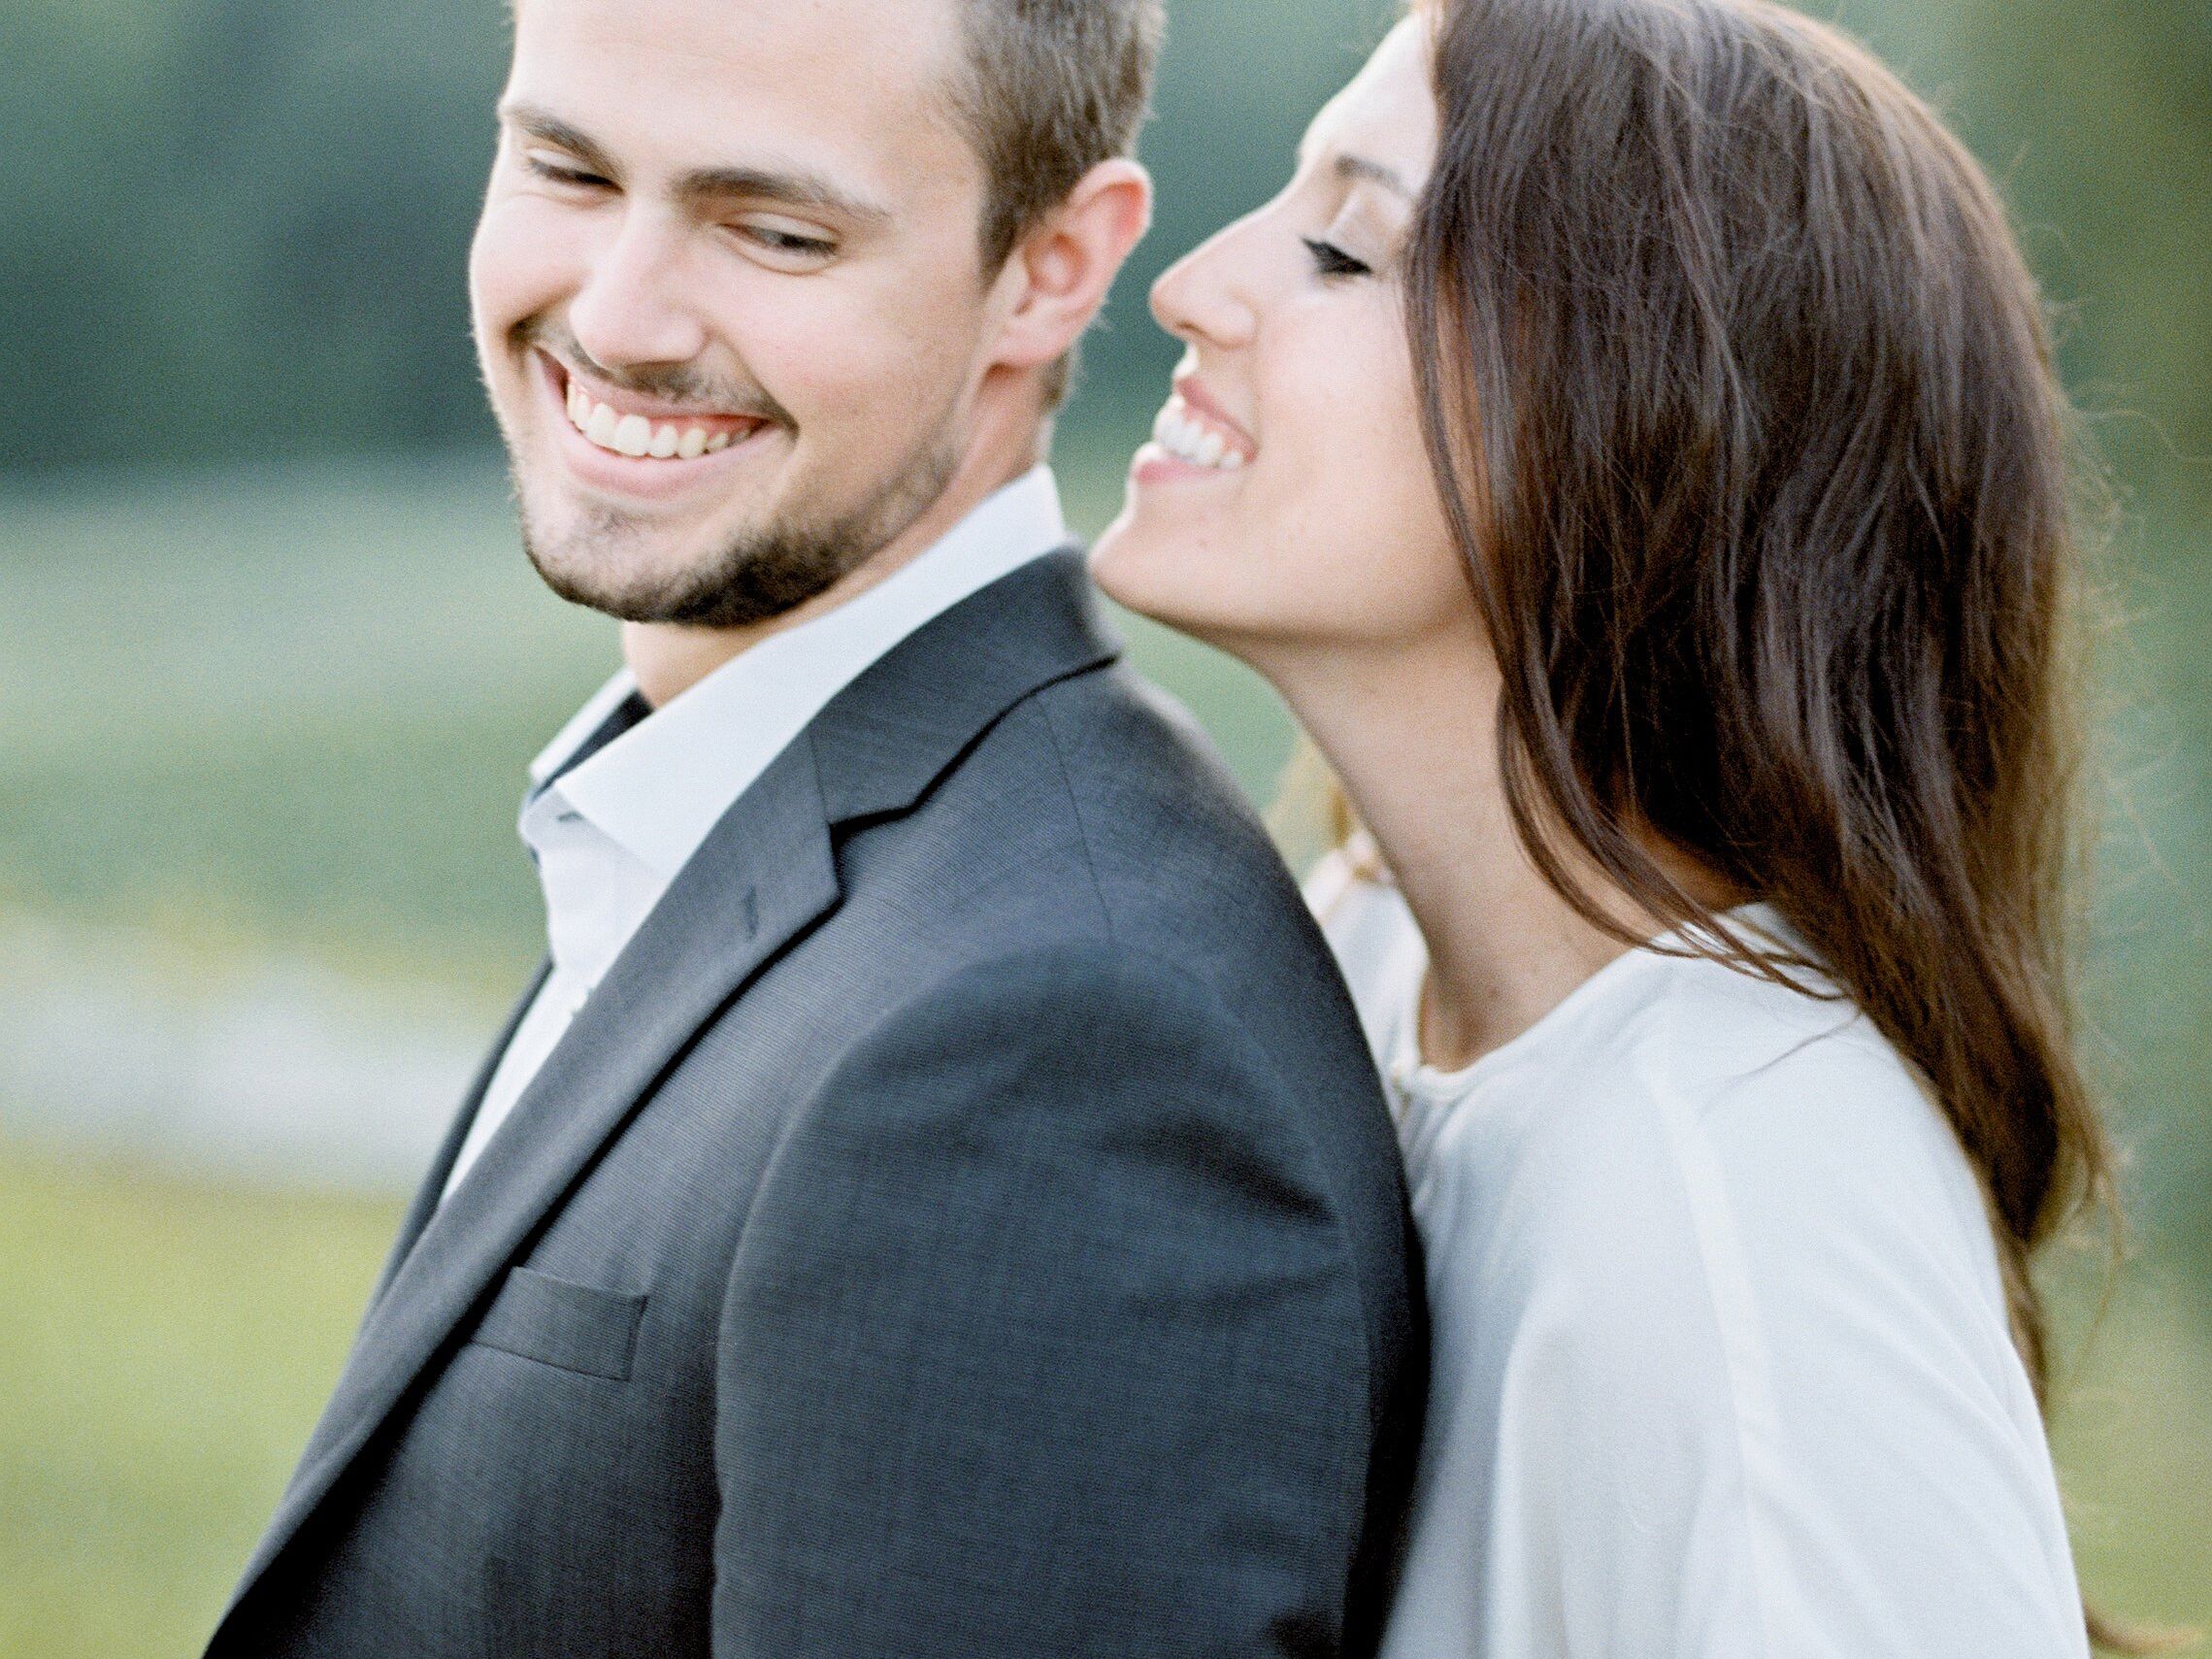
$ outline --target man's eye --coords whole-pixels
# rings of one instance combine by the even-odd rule
[[[738,227],[740,234],[770,251],[794,258],[810,259],[825,258],[837,252],[837,245],[830,241],[768,225],[745,225]]]
[[[1304,245],[1313,259],[1317,273],[1325,279],[1361,277],[1372,274],[1372,268],[1329,241],[1313,238],[1303,238]]]
[[[527,170],[537,177],[554,183],[578,187],[604,187],[610,182],[600,176],[577,169],[566,167],[535,157],[528,157],[525,163]]]

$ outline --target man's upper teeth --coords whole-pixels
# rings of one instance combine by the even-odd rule
[[[1241,448],[1236,447],[1218,431],[1194,415],[1178,398],[1163,409],[1155,423],[1154,439],[1172,455],[1194,465],[1229,472],[1244,466],[1246,458]]]
[[[710,435],[704,428],[677,423],[654,423],[642,415],[625,415],[593,398],[572,380],[568,391],[568,415],[573,425],[595,446],[630,457],[692,459],[727,448],[734,439],[726,429]]]

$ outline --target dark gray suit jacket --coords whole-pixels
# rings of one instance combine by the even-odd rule
[[[417,1198],[332,1401],[211,1645],[210,1654],[818,1659],[911,1656],[1355,1654],[1373,1647],[1417,1434],[1425,1353],[1399,1158],[1353,1012],[1292,882],[1202,744],[1115,663],[1073,551],[1003,579],[920,630],[844,690],[730,810],[644,924],[448,1203],[437,1202],[478,1089]]]

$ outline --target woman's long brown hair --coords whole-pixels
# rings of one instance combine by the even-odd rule
[[[1431,0],[1440,145],[1407,257],[1406,299],[1428,449],[1503,674],[1500,751],[1517,828],[1549,880],[1590,919],[1617,933],[1579,869],[1659,920],[1731,942],[1727,924],[1670,873],[1686,857],[1729,891],[1776,906],[1856,1005],[1925,1077],[1987,1190],[2018,1346],[2041,1395],[2049,1367],[2030,1258],[2085,1198],[2109,1202],[2109,1146],[2076,1059],[2071,1012],[2077,558],[2070,415],[2051,360],[2043,305],[1986,176],[1928,108],[1869,55],[1834,31],[1760,0]]]

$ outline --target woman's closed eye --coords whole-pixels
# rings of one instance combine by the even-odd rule
[[[1314,262],[1317,273],[1324,279],[1345,279],[1373,275],[1373,268],[1334,243],[1320,238],[1305,237],[1301,239]]]

